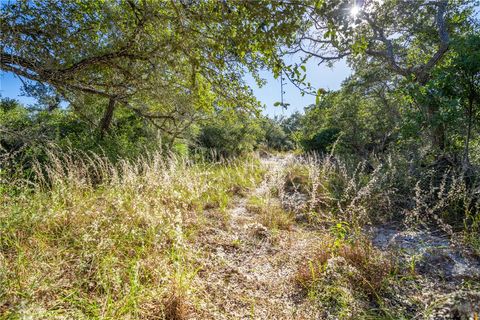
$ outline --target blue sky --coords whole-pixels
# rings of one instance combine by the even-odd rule
[[[280,107],[275,107],[274,103],[281,100],[281,90],[280,79],[274,79],[272,74],[268,71],[264,71],[259,74],[268,82],[260,89],[251,76],[247,76],[247,83],[251,86],[256,97],[266,108],[265,113],[271,116],[280,115],[285,115],[287,116],[296,111],[302,111],[307,106],[315,102],[315,97],[311,95],[306,95],[302,97],[300,91],[292,84],[288,80],[284,81],[284,102],[290,104],[287,111]],[[306,81],[310,82],[315,89],[321,88],[329,90],[334,90],[339,89],[343,80],[351,74],[351,70],[347,65],[345,61],[339,61],[330,68],[325,65],[319,65],[313,60],[309,60],[306,65],[307,71],[307,76]]]
[[[15,98],[25,104],[33,104],[35,101],[35,99],[23,96],[21,96],[21,88],[22,84],[20,80],[15,76],[11,73],[1,71],[0,78],[0,93],[1,97]]]
[[[265,107],[264,113],[271,116],[280,115],[288,115],[296,111],[302,111],[304,107],[314,103],[315,97],[309,95],[301,96],[300,91],[289,82],[285,81],[284,89],[285,93],[284,98],[285,102],[291,104],[286,111],[280,107],[274,107],[274,103],[280,100],[280,79],[274,79],[272,74],[268,71],[263,71],[259,74],[268,82],[261,88],[258,87],[252,76],[247,75],[246,79],[247,83],[251,86],[256,97]],[[316,88],[321,88],[334,90],[339,88],[342,82],[351,72],[344,61],[337,62],[332,68],[322,65],[319,67],[315,61],[311,60],[307,63],[307,80]],[[27,105],[36,103],[33,98],[22,96],[21,87],[22,83],[17,77],[10,73],[1,72],[0,81],[0,93],[2,97],[15,98]]]

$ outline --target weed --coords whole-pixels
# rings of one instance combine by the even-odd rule
[[[319,245],[308,261],[299,268],[295,277],[296,282],[304,289],[309,299],[318,303],[323,310],[329,314],[341,318],[351,317],[360,312],[373,302],[382,305],[382,296],[396,269],[393,259],[378,251],[365,239],[350,241],[343,240],[344,236],[328,236]]]
[[[249,198],[247,205],[247,210],[254,213],[259,215],[258,221],[265,226],[269,228],[274,230],[278,229],[283,230],[287,230],[291,229],[293,223],[293,219],[291,215],[282,208],[280,203],[274,199],[270,198],[264,198],[253,196]]]

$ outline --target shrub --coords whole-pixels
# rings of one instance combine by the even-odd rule
[[[284,193],[281,198],[285,207],[291,207],[290,202],[292,195],[299,194],[307,198],[302,206],[296,205],[297,214],[307,214],[309,223],[331,225],[340,220],[346,222],[357,231],[361,231],[364,226],[373,223],[382,223],[394,221],[412,226],[437,227],[452,237],[459,238],[477,250],[479,245],[477,239],[479,234],[480,208],[477,192],[478,184],[475,173],[467,179],[463,174],[450,170],[424,170],[414,167],[401,156],[392,155],[384,159],[374,159],[368,162],[363,161],[354,166],[345,160],[330,156],[320,157],[312,156],[294,161],[287,166],[282,178],[282,189]],[[406,172],[413,173],[407,176]]]
[[[339,136],[341,131],[337,128],[326,128],[321,130],[309,138],[304,138],[301,142],[304,150],[309,151],[315,151],[324,154],[330,152],[331,147],[332,147]]]
[[[290,150],[294,149],[294,143],[284,128],[282,119],[276,119],[265,118],[263,122],[263,128],[265,131],[265,144],[267,148],[275,150],[282,151]]]
[[[373,247],[370,242],[364,239],[357,239],[352,241],[342,238],[327,236],[316,248],[306,263],[300,266],[295,277],[296,282],[304,289],[309,299],[317,303],[319,308],[325,311],[323,316],[327,318],[355,318],[362,314],[364,310],[371,309],[372,303],[382,307],[382,296],[386,291],[396,269],[394,260]]]
[[[102,138],[98,134],[96,126],[70,109],[59,109],[51,111],[41,111],[30,109],[10,100],[2,100],[0,104],[0,159],[3,159],[2,165],[5,175],[20,171],[24,172],[28,176],[31,172],[33,161],[45,162],[48,158],[45,151],[54,147],[64,152],[72,149],[104,155],[113,161],[128,158],[134,159],[147,151],[153,151],[161,145],[157,135],[157,131],[147,125],[130,111],[119,109],[116,114],[116,118],[109,133]]]

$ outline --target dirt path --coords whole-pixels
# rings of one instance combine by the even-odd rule
[[[307,319],[308,310],[294,281],[294,276],[299,264],[305,259],[311,244],[316,242],[317,233],[303,229],[297,226],[292,226],[291,230],[280,230],[273,232],[258,222],[258,216],[247,209],[248,197],[237,198],[228,213],[230,219],[224,228],[212,228],[206,232],[205,239],[201,245],[205,255],[203,268],[198,277],[203,284],[204,290],[201,294],[207,305],[199,307],[205,313],[199,318],[230,319]],[[277,182],[282,169],[288,163],[289,158],[272,157],[261,161],[267,169],[267,174],[263,182],[253,191],[251,195],[262,196],[269,192],[271,185]]]
[[[259,214],[249,210],[248,199],[253,196],[264,199],[269,197],[278,202],[270,191],[275,187],[282,188],[282,170],[292,161],[294,156],[262,158],[267,173],[261,184],[246,196],[236,198],[223,219],[214,211],[209,218],[210,226],[203,229],[200,241],[196,245],[202,267],[192,287],[199,288],[195,295],[200,299],[195,306],[197,319],[321,319],[320,312],[295,283],[295,276],[299,267],[311,256],[315,245],[321,244],[324,236],[320,230],[309,229],[303,224],[292,223],[290,230],[270,229],[261,224]],[[396,285],[390,298],[392,305],[404,305],[416,314],[415,319],[450,319],[458,315],[468,315],[480,305],[480,294],[475,284],[480,274],[480,261],[465,254],[443,238],[424,232],[394,229],[378,225],[369,231],[374,246],[382,251],[391,253],[401,261],[415,261],[415,279],[403,280]],[[308,199],[298,197],[291,203],[305,203]]]

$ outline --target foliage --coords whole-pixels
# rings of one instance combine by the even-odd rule
[[[409,86],[416,87],[411,94],[426,91],[422,100],[417,100],[416,106],[423,115],[424,122],[422,127],[427,133],[433,152],[438,157],[445,153],[448,146],[442,111],[438,100],[430,89],[425,87],[434,75],[436,68],[441,67],[452,48],[453,39],[465,33],[477,30],[474,16],[476,1],[472,0],[450,1],[445,0],[432,2],[427,1],[363,1],[359,3],[345,0],[333,2],[315,1],[307,8],[308,14],[304,15],[304,27],[299,29],[295,43],[290,52],[303,52],[307,56],[302,60],[301,67],[309,58],[316,58],[322,63],[331,63],[346,57],[355,71],[362,73],[364,69],[373,70],[381,68],[388,71],[391,75],[399,77]],[[291,80],[303,85],[305,77],[298,73],[298,64],[293,68]],[[312,92],[311,85],[307,83],[306,90]],[[318,90],[316,96],[322,95],[322,90]]]
[[[256,149],[263,137],[264,133],[260,124],[260,120],[248,113],[240,112],[225,112],[219,111],[214,118],[207,121],[200,127],[200,131],[196,140],[196,147],[207,156],[213,152],[214,157],[231,157],[250,152]]]
[[[118,109],[110,134],[100,138],[95,126],[90,121],[88,116],[76,113],[69,109],[60,109],[49,111],[26,108],[14,100],[2,99],[0,103],[0,129],[2,133],[0,140],[0,154],[4,161],[4,170],[16,171],[22,168],[28,176],[28,169],[32,167],[34,161],[40,161],[43,165],[48,159],[45,153],[45,149],[54,148],[65,151],[76,150],[103,154],[113,160],[121,158],[136,157],[147,151],[160,147],[161,143],[158,139],[157,130],[147,125],[131,111],[126,109]],[[94,113],[97,109],[89,107]]]
[[[275,119],[265,118],[263,120],[262,127],[265,132],[265,144],[269,149],[282,151],[291,150],[294,148],[294,144],[289,135],[286,131],[284,127],[283,119],[273,118]]]
[[[477,192],[479,182],[477,176],[466,178],[460,167],[456,171],[437,168],[426,170],[422,168],[422,162],[414,163],[405,159],[401,153],[389,155],[388,159],[382,160],[372,158],[359,162],[355,159],[335,157],[328,155],[320,157],[314,156],[306,157],[300,161],[294,161],[285,168],[282,184],[283,192],[292,193],[303,200],[300,204],[290,205],[291,197],[283,197],[284,206],[299,215],[305,216],[307,224],[312,225],[334,227],[335,234],[345,238],[345,233],[355,238],[364,231],[365,227],[371,224],[381,224],[393,221],[413,227],[434,227],[478,252],[478,241],[474,240],[478,235],[478,221],[480,214]],[[335,227],[339,220],[342,223],[339,228]],[[348,231],[343,230],[344,225],[348,226]]]
[[[345,0],[333,2],[323,1],[313,1],[307,10],[309,14],[303,16],[305,20],[304,28],[299,29],[294,48],[305,53],[310,57],[319,58],[321,62],[334,61],[348,56],[355,66],[358,61],[371,67],[380,64],[391,72],[414,80],[423,83],[428,80],[433,69],[447,52],[449,48],[451,38],[470,28],[471,17],[476,3],[470,0],[450,1],[419,1],[412,3],[406,0],[396,1],[371,1],[358,3]]]
[[[351,78],[340,91],[325,93],[316,105],[309,106],[302,121],[301,135],[300,140],[305,150],[327,153],[338,139],[337,151],[364,157],[371,153],[385,152],[394,141],[397,131],[399,107],[397,103],[385,88],[381,88],[377,91],[366,93],[362,90],[361,86],[357,85],[358,79]]]
[[[334,144],[340,136],[340,129],[336,128],[326,128],[319,130],[312,136],[308,139],[303,139],[302,144],[305,151],[315,151],[319,153],[323,153],[324,154],[329,152]]]
[[[103,102],[101,108],[104,112],[99,128],[103,133],[109,129],[113,111],[119,104],[150,120],[167,133],[180,122],[190,124],[198,119],[198,113],[211,112],[213,107],[255,109],[258,105],[242,78],[247,68],[258,79],[258,69],[263,66],[276,67],[281,62],[275,49],[279,40],[289,41],[299,22],[296,15],[303,11],[301,4],[289,5],[276,2],[240,2],[224,3],[216,1],[191,1],[187,3],[172,1],[100,1],[96,2],[76,1],[66,4],[54,1],[30,1],[12,2],[2,2],[1,37],[2,45],[1,60],[1,69],[28,80],[24,89],[48,104],[48,109],[57,108],[60,100],[73,102],[94,97]]]
[[[478,34],[470,33],[462,37],[457,38],[453,45],[454,49],[445,66],[437,71],[435,87],[439,90],[448,111],[443,112],[452,115],[444,121],[444,125],[450,127],[455,138],[464,142],[463,159],[465,165],[469,165],[470,142],[472,138],[473,129],[478,121],[478,110],[480,103],[480,37]],[[460,123],[466,123],[464,130],[456,130],[460,125]],[[456,138],[460,135],[460,139]]]

